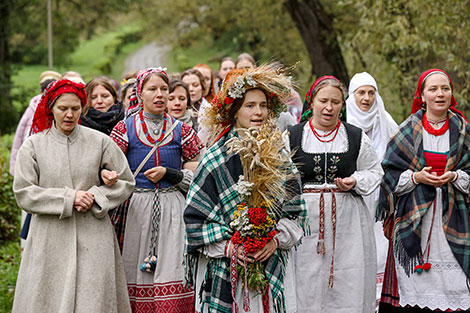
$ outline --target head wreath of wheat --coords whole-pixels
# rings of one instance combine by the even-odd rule
[[[234,117],[230,115],[230,110],[236,99],[242,99],[246,92],[252,89],[261,89],[266,95],[270,112],[273,117],[278,117],[280,113],[286,110],[286,104],[289,100],[291,96],[292,82],[292,77],[285,74],[283,68],[273,66],[269,64],[265,64],[253,69],[243,70],[235,70],[229,73],[222,86],[222,88],[212,102],[209,110],[207,110],[202,123],[205,124],[210,131],[211,135],[215,135],[219,133],[229,126]]]

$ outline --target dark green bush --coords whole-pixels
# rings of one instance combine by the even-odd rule
[[[21,211],[17,205],[12,189],[13,177],[8,173],[11,147],[14,134],[0,136],[0,159],[1,163],[0,172],[0,243],[10,240],[16,240],[19,234],[21,218]]]

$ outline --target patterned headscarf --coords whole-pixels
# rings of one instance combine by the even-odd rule
[[[444,74],[448,79],[452,90],[454,89],[452,81],[449,76],[445,71],[438,69],[431,69],[422,73],[420,76],[412,105],[411,114],[415,113],[421,109],[424,102],[421,98],[422,91],[422,87],[425,80],[430,76],[434,74],[439,73]],[[464,116],[462,112],[456,109],[457,102],[452,94],[451,100],[451,104],[449,109],[463,117]]]
[[[126,116],[127,117],[136,113],[143,109],[142,97],[142,93],[143,83],[147,77],[151,74],[156,73],[160,73],[169,78],[166,72],[167,68],[158,67],[156,68],[150,68],[144,69],[138,72],[136,81],[131,94],[129,107],[127,111]]]
[[[50,83],[44,92],[36,110],[33,119],[31,130],[31,134],[38,133],[46,129],[48,129],[52,126],[53,114],[51,110],[55,102],[61,94],[71,93],[77,95],[80,100],[82,107],[86,106],[87,98],[84,84],[75,82],[67,79],[63,79]]]

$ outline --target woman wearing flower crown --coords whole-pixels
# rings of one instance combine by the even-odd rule
[[[290,251],[308,230],[305,208],[300,196],[300,184],[298,173],[292,163],[283,143],[281,134],[274,125],[273,118],[283,110],[285,101],[290,97],[290,78],[265,65],[251,70],[235,70],[230,72],[207,114],[206,124],[211,131],[209,140],[211,144],[196,170],[189,192],[184,216],[186,225],[187,251],[186,267],[188,280],[196,289],[196,312],[296,312],[295,287]],[[247,238],[256,230],[261,230],[265,235],[254,236],[250,242]]]
[[[136,187],[130,200],[126,218],[122,256],[127,277],[129,296],[133,312],[159,312],[163,311],[182,312],[193,312],[194,292],[184,287],[183,282],[184,273],[183,266],[184,228],[183,220],[184,196],[179,189],[187,189],[193,173],[182,168],[182,162],[190,163],[197,160],[203,147],[193,129],[186,124],[175,120],[165,112],[168,97],[169,79],[163,68],[150,68],[140,72],[135,86],[132,107],[139,109],[137,113],[118,123],[112,132],[111,136],[126,155],[131,169],[136,177]]]
[[[468,311],[470,307],[470,218],[469,210],[470,164],[470,127],[460,111],[456,109],[457,103],[453,95],[453,84],[447,73],[439,69],[430,69],[420,75],[411,111],[412,115],[401,124],[398,131],[389,142],[383,163],[385,174],[382,182],[378,210],[378,218],[387,218],[390,226],[387,233],[392,240],[388,258],[382,297],[381,312],[419,312],[442,311],[447,312]]]
[[[295,251],[298,312],[360,312],[369,313],[375,310],[376,257],[373,227],[374,222],[362,197],[373,192],[379,184],[383,173],[380,163],[369,138],[358,128],[339,120],[340,112],[344,105],[344,93],[342,84],[333,76],[325,76],[318,79],[312,86],[306,96],[306,100],[313,112],[312,118],[290,129],[290,147],[295,153],[293,157],[294,162],[299,162],[302,175],[303,195],[306,203],[311,231],[311,236],[304,238],[302,245]]]
[[[126,199],[132,192],[134,181],[125,158],[110,138],[99,132],[78,124],[82,110],[86,103],[85,85],[65,79],[61,79],[48,85],[35,112],[32,124],[32,134],[20,148],[16,162],[13,189],[19,206],[32,214],[29,233],[21,261],[15,293],[13,312],[103,312],[130,312],[130,308],[123,266],[113,228],[107,213]],[[120,178],[111,186],[106,186],[100,182],[98,174],[102,168],[114,169]]]

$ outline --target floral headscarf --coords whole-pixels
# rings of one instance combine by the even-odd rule
[[[151,74],[156,73],[160,73],[169,78],[166,72],[168,68],[158,67],[156,68],[149,68],[139,71],[137,75],[137,79],[134,85],[130,98],[130,102],[129,107],[127,111],[126,117],[127,117],[136,113],[143,109],[142,97],[142,93],[143,83],[147,77]]]

